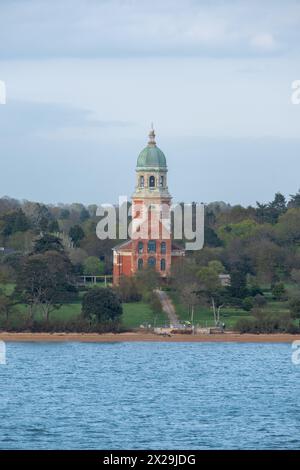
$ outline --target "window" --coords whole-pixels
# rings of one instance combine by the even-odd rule
[[[166,269],[166,263],[165,259],[161,259],[160,266],[161,271],[165,271]]]
[[[141,259],[138,259],[138,270],[142,270],[143,268],[143,259],[139,258]]]
[[[144,188],[144,176],[140,176],[140,187],[143,188]]]
[[[155,178],[154,176],[150,176],[149,181],[149,186],[150,188],[154,188],[155,186]]]
[[[143,242],[140,241],[138,244],[138,252],[139,254],[143,253],[143,247],[144,249]]]
[[[161,254],[165,254],[166,252],[166,242],[161,242]]]
[[[164,186],[164,177],[165,176],[161,175],[159,181],[159,186],[162,187]]]
[[[156,261],[155,257],[149,257],[148,260],[148,266],[151,267],[155,267],[156,263]]]
[[[156,241],[154,240],[149,240],[148,243],[148,253],[155,253],[156,251]]]

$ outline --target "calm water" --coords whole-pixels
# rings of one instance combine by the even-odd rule
[[[7,343],[8,364],[0,367],[0,449],[138,449],[143,448],[164,449],[300,449],[300,367],[291,363],[291,346],[279,344],[246,344],[120,343],[106,344],[22,343]]]

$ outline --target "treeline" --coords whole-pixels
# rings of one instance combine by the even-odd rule
[[[188,253],[180,265],[174,265],[169,287],[175,290],[191,313],[199,305],[210,306],[215,324],[222,324],[222,310],[226,307],[238,308],[250,313],[250,318],[241,320],[237,327],[242,331],[291,331],[298,328],[297,320],[300,314],[300,191],[286,199],[280,192],[268,203],[257,203],[255,207],[231,206],[223,202],[207,204],[205,212],[205,246],[203,250]],[[112,248],[119,240],[100,241],[96,235],[96,226],[99,220],[96,214],[96,204],[86,207],[81,204],[61,205],[55,206],[6,198],[1,198],[0,203],[0,259],[0,273],[3,282],[15,284],[14,292],[8,296],[2,291],[0,312],[5,316],[17,303],[27,304],[29,321],[34,320],[34,315],[29,319],[38,304],[46,323],[52,311],[62,304],[78,297],[78,291],[74,278],[80,274],[98,275],[112,273]],[[123,301],[144,299],[158,310],[157,299],[151,293],[160,283],[159,278],[152,275],[148,270],[131,280],[123,280],[116,295]],[[276,312],[271,309],[271,301],[279,302],[282,308]],[[40,285],[29,276],[28,272],[38,272]],[[223,274],[230,276],[230,285],[225,285],[221,281]],[[43,282],[46,283],[47,299],[43,290]]]
[[[240,331],[259,332],[282,331],[295,332],[299,330],[297,319],[300,315],[300,191],[287,200],[281,193],[277,193],[272,201],[266,204],[257,202],[256,207],[229,206],[223,203],[213,203],[206,206],[205,247],[201,251],[190,253],[180,265],[174,267],[172,279],[173,286],[180,294],[183,303],[188,304],[191,310],[198,305],[206,305],[211,307],[216,325],[220,324],[224,307],[241,308],[251,313],[251,318],[240,320],[236,326]],[[282,310],[276,312],[267,307],[270,301],[282,302]],[[230,285],[222,285],[221,274],[228,274],[230,278]],[[269,298],[264,294],[269,290]]]
[[[30,253],[33,249],[36,237],[42,234],[49,233],[60,237],[65,250],[77,274],[95,275],[112,274],[112,253],[111,248],[116,244],[116,240],[99,240],[96,235],[96,226],[99,220],[96,216],[97,205],[85,206],[81,204],[61,205],[57,206],[25,201],[18,201],[9,197],[0,198],[0,247],[4,248],[3,253],[17,252],[22,253]]]
[[[117,292],[109,288],[94,287],[81,294],[76,282],[76,270],[63,246],[60,238],[48,233],[44,233],[36,238],[31,252],[27,253],[18,252],[2,257],[0,264],[0,312],[3,327],[7,330],[20,331],[26,330],[35,331],[92,331],[99,332],[119,330],[121,326],[122,306],[121,300]],[[52,312],[60,309],[63,305],[80,300],[82,304],[81,313],[76,319],[57,321],[52,321],[51,316]],[[12,316],[17,317],[17,322],[10,321]],[[21,311],[26,308],[25,315]]]

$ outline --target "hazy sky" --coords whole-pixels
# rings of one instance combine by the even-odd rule
[[[300,77],[300,1],[249,1],[151,0],[0,0],[0,79],[7,83],[7,105],[0,105],[0,195],[49,202],[117,202],[119,195],[131,195],[134,188],[134,171],[138,153],[146,144],[150,122],[154,122],[158,146],[166,153],[169,169],[169,188],[175,200],[207,202],[221,200],[232,203],[254,204],[256,200],[269,201],[278,189],[287,195],[297,191],[300,185],[300,105],[291,105],[291,83]]]

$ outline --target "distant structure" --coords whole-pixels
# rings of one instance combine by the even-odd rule
[[[2,247],[0,247],[0,254],[7,255],[14,253],[16,251],[12,248]]]
[[[231,285],[231,278],[230,274],[220,274],[219,277],[220,282],[222,287],[230,287]]]
[[[118,284],[121,276],[131,276],[148,266],[155,268],[163,278],[170,274],[173,261],[184,256],[186,252],[172,242],[170,211],[171,202],[172,198],[168,190],[167,179],[167,166],[165,154],[156,146],[153,125],[149,135],[148,145],[142,150],[137,159],[135,192],[132,197],[132,204],[133,236],[128,240],[120,244],[113,249],[113,284]],[[134,228],[134,223],[137,219],[146,216],[147,221],[146,231],[141,227]],[[155,237],[152,231],[155,227]]]

